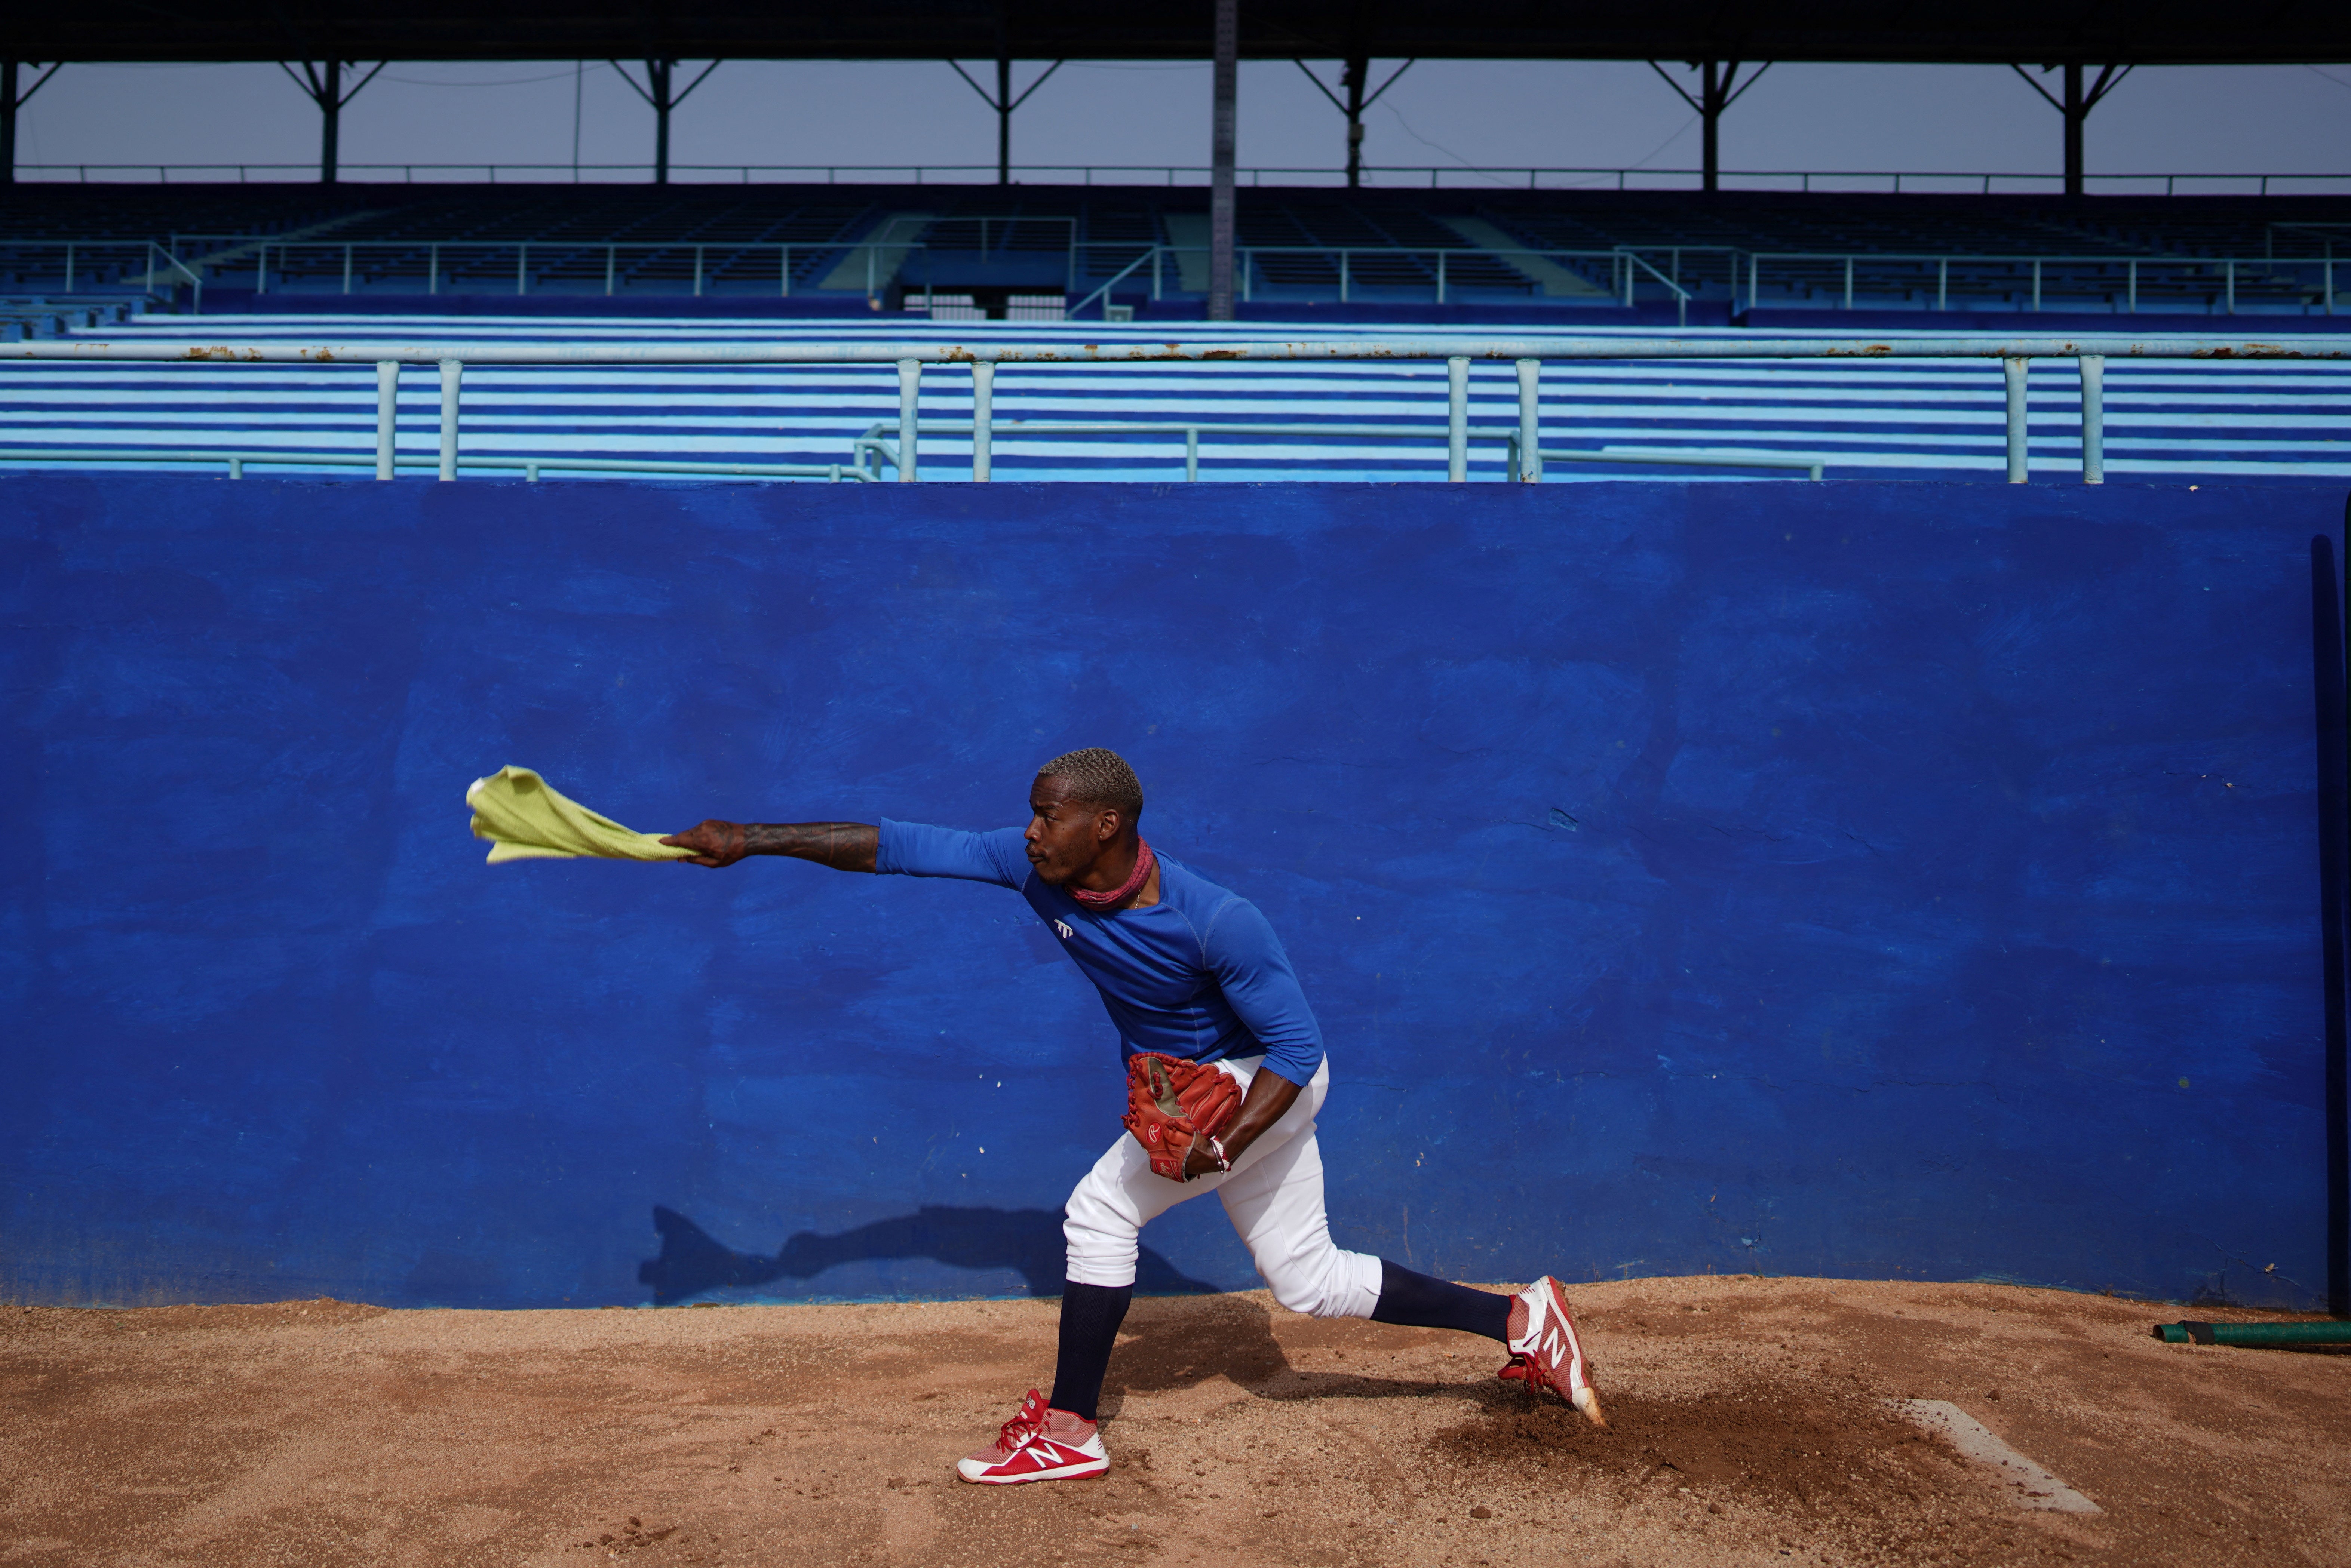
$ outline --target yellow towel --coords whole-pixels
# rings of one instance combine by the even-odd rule
[[[521,858],[594,856],[653,861],[686,859],[696,852],[661,844],[657,835],[634,831],[564,797],[530,769],[510,766],[472,783],[465,796],[474,812],[471,828],[475,837],[493,841],[486,862],[493,864]]]

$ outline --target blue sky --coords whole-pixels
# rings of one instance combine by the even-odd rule
[[[1725,117],[1723,163],[1732,169],[2054,172],[2061,157],[2059,118],[2006,68],[1778,65]],[[1429,62],[1415,66],[1367,117],[1367,159],[1375,164],[1670,168],[1696,163],[1698,134],[1691,111],[1642,63]],[[992,163],[993,116],[944,63],[731,63],[722,66],[676,115],[674,158],[682,164]],[[392,64],[345,110],[346,162],[572,162],[576,101],[579,156],[588,163],[650,161],[652,114],[605,63]],[[318,155],[316,111],[275,65],[68,66],[31,101],[19,122],[22,163],[308,162]],[[2133,75],[2091,118],[2087,146],[2091,172],[2351,172],[2351,66],[2144,69]],[[1109,164],[1205,163],[1207,150],[1207,68],[1071,63],[1040,89],[1016,121],[1015,161]],[[1272,61],[1242,67],[1239,148],[1243,165],[1332,167],[1343,160],[1341,118],[1290,64]],[[1024,85],[1041,67],[1023,64],[1015,74]]]

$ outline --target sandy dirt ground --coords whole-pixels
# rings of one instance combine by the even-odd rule
[[[1113,1471],[1099,1479],[997,1489],[958,1484],[951,1461],[987,1440],[1029,1385],[1050,1381],[1056,1301],[510,1312],[390,1312],[334,1301],[114,1311],[0,1307],[0,1562],[52,1564],[547,1565],[862,1564],[1359,1564],[1496,1568],[1502,1564],[2346,1564],[2351,1550],[2351,1355],[2158,1344],[2147,1326],[2179,1309],[1992,1286],[1731,1278],[1635,1281],[1573,1291],[1614,1424],[1607,1433],[1495,1377],[1497,1349],[1458,1334],[1294,1318],[1255,1295],[1138,1300],[1113,1365],[1103,1409]],[[1908,1422],[1892,1401],[1947,1398],[2101,1507],[2088,1515],[2028,1508],[2022,1488]]]

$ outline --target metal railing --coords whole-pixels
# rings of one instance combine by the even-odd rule
[[[99,465],[225,465],[227,478],[243,479],[247,466],[327,467],[375,467],[382,479],[382,460],[378,456],[295,451],[125,448],[23,448],[0,446],[0,466],[83,463]],[[624,476],[787,478],[867,481],[876,476],[852,465],[708,463],[653,460],[474,455],[461,457],[457,470],[520,471],[528,481],[538,482],[542,472],[599,472]],[[394,455],[392,467],[439,469],[444,465],[438,456]]]
[[[146,292],[155,293],[159,268],[167,288],[185,280],[201,292],[203,278],[167,246],[151,241],[122,239],[23,240],[0,237],[0,249],[37,253],[52,248],[58,252],[61,275],[59,292],[70,295],[82,286],[101,286],[95,273],[112,269],[118,276],[143,268]],[[93,266],[92,256],[101,258]]]
[[[1305,436],[1395,441],[1429,438],[1431,428],[1424,424],[1341,423],[1259,423],[1189,421],[1020,421],[953,423],[918,423],[915,435],[967,436],[991,454],[996,438],[1181,434],[1185,481],[1198,481],[1204,435],[1261,439],[1270,436]],[[1537,472],[1542,461],[1803,471],[1811,481],[1823,480],[1828,458],[1813,455],[1690,448],[1604,447],[1538,451]],[[872,424],[852,443],[852,456],[863,477],[880,481],[883,466],[898,466],[899,444],[889,437],[901,427],[884,422]],[[1493,441],[1505,445],[1505,472],[1518,473],[1520,432],[1517,427],[1468,426],[1465,442]],[[985,465],[975,456],[976,477]]]
[[[2303,221],[2268,223],[2264,226],[2264,259],[2308,260],[2312,256],[2333,259],[2338,243],[2351,244],[2351,221]],[[2301,247],[2315,247],[2309,256],[2291,254],[2284,257],[2278,256],[2278,239],[2283,234]]]
[[[678,257],[695,298],[716,277],[710,258],[739,278],[743,256],[775,258],[762,272],[775,278],[778,298],[793,295],[793,256],[840,256],[853,272],[862,253],[863,290],[870,298],[896,284],[931,293],[938,257],[1041,258],[1050,251],[987,246],[989,225],[1006,232],[1021,224],[1076,225],[1075,218],[960,219],[980,225],[980,247],[873,235],[815,242],[580,241],[369,239],[278,240],[264,235],[176,235],[173,239],[233,244],[235,267],[251,267],[256,294],[271,292],[272,277],[318,277],[318,267],[299,270],[292,264],[303,255],[322,258],[345,297],[368,277],[371,256],[378,269],[422,255],[426,295],[435,297],[466,258],[513,256],[512,294],[525,298],[542,278],[530,266],[536,250],[543,270],[559,267],[572,280],[599,281],[578,266],[580,257],[601,257],[601,293],[612,297],[632,281],[622,271],[623,260]],[[1478,246],[1334,246],[1304,244],[1236,247],[1242,301],[1252,302],[1260,288],[1280,286],[1265,275],[1267,258],[1298,257],[1329,262],[1341,303],[1352,303],[1364,289],[1384,287],[1378,274],[1400,262],[1419,267],[1428,277],[1400,287],[1433,288],[1439,306],[1458,293],[1458,271],[1464,260],[1487,260],[1518,271],[1523,287],[1542,287],[1546,281],[1527,266],[1573,274],[1593,296],[1632,305],[1639,278],[1646,277],[1686,308],[1693,294],[1636,250]],[[1086,258],[1102,251],[1132,258],[1070,310],[1071,315],[1107,297],[1117,284],[1148,267],[1150,299],[1166,298],[1168,273],[1207,265],[1205,246],[1077,239],[1072,235],[1061,243],[1063,293],[1075,294],[1092,272]],[[1609,279],[1604,287],[1574,269],[1584,262]],[[477,263],[470,270],[476,278],[487,270]],[[938,283],[943,291],[970,287]]]
[[[456,283],[475,293],[486,284],[518,297],[675,292],[704,298],[718,285],[745,298],[749,278],[773,278],[773,297],[814,294],[955,291],[971,285],[946,282],[977,255],[990,264],[1014,258],[1054,267],[1071,318],[1113,302],[1122,287],[1156,301],[1183,293],[1183,273],[1206,270],[1203,246],[1069,237],[1070,218],[956,220],[979,224],[982,247],[876,235],[820,241],[282,240],[265,235],[175,235],[172,244],[78,240],[0,242],[19,256],[56,252],[65,292],[88,280],[93,255],[117,275],[143,273],[147,293],[193,284],[199,313],[206,277],[228,281],[248,267],[256,294],[327,279],[326,297],[351,295],[383,279],[414,277],[430,297]],[[1699,288],[1718,285],[1752,309],[1764,308],[1767,277],[1783,292],[1826,290],[1847,308],[1894,292],[1948,311],[1955,298],[2015,299],[2024,310],[2041,310],[2053,283],[2061,298],[2098,291],[2127,314],[2140,309],[2144,283],[2168,293],[2202,292],[2224,314],[2238,314],[2241,287],[2299,293],[2325,315],[2336,314],[2341,277],[2331,244],[2308,256],[2212,256],[1896,251],[1766,251],[1708,246],[1625,246],[1608,249],[1475,246],[1299,245],[1238,246],[1238,282],[1242,301],[1306,299],[1334,290],[1339,304],[1412,296],[1447,305],[1482,290],[1545,294],[1562,303],[1634,305],[1643,291],[1676,303],[1683,324]],[[1065,236],[1048,248],[989,242],[989,235],[1042,222],[1063,227]],[[810,282],[827,256],[850,273],[847,290]],[[204,256],[177,254],[183,241],[223,246]],[[1301,280],[1318,269],[1328,277],[1320,284]]]
[[[1701,169],[1471,165],[1369,165],[1360,172],[1368,185],[1422,188],[1467,185],[1536,189],[1695,190],[1703,187]],[[2023,193],[2063,191],[2065,178],[2060,172],[2010,172],[1727,170],[1717,176],[1728,190]],[[992,163],[747,165],[669,163],[669,179],[678,183],[995,184],[999,168]],[[647,163],[339,163],[338,178],[355,183],[631,183],[653,179],[656,166]],[[319,166],[310,162],[256,163],[18,163],[20,182],[315,183]],[[2087,174],[2084,184],[2095,193],[2175,194],[2184,185],[2206,193],[2340,193],[2351,192],[2351,173],[2174,172]],[[1207,165],[1016,165],[1012,176],[1023,182],[1125,185],[1206,185],[1212,173]],[[1344,185],[1345,170],[1317,166],[1253,166],[1235,170],[1240,183],[1320,187]]]
[[[2104,482],[2104,369],[2107,359],[2351,362],[2351,338],[2313,335],[2255,340],[2219,337],[2160,337],[1833,339],[1739,337],[1681,339],[1625,336],[1546,339],[1460,337],[1130,343],[606,342],[308,345],[281,341],[202,344],[54,339],[0,346],[0,360],[76,363],[162,362],[219,365],[373,366],[376,384],[376,474],[388,481],[405,460],[395,453],[399,379],[404,364],[434,364],[439,372],[438,477],[453,481],[469,462],[460,452],[462,383],[466,363],[508,366],[868,365],[894,368],[900,402],[893,461],[903,482],[919,479],[921,377],[925,364],[965,368],[971,373],[974,480],[991,478],[995,376],[1001,365],[1140,367],[1165,363],[1443,361],[1447,365],[1446,423],[1448,479],[1468,478],[1469,369],[1474,361],[1508,361],[1515,371],[1518,414],[1512,478],[1533,483],[1541,478],[1540,377],[1543,361],[1761,360],[1999,361],[2003,368],[2007,477],[2011,484],[2028,481],[2027,381],[2033,359],[2073,359],[2079,377],[2081,478],[2086,484]]]
[[[2020,294],[2029,289],[2030,311],[2042,309],[2045,272],[2051,267],[2120,269],[2125,313],[2137,312],[2143,268],[2156,276],[2184,271],[2200,279],[2209,276],[2227,314],[2236,314],[2241,267],[2252,269],[2243,277],[2274,282],[2279,267],[2313,267],[2319,270],[2318,295],[2325,315],[2335,314],[2335,257],[2329,254],[2313,256],[2209,256],[1967,253],[1730,251],[1746,270],[1749,308],[1759,308],[1765,264],[1829,264],[1842,267],[1842,308],[1855,308],[1857,267],[1877,265],[1913,268],[1931,265],[1936,268],[1936,310],[1948,309],[1951,268],[2011,268],[2011,277],[1991,281],[2016,283]]]

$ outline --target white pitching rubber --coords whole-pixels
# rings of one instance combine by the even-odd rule
[[[1913,1399],[1894,1401],[1895,1407],[1917,1424],[1948,1438],[1962,1456],[2000,1474],[2012,1491],[2015,1503],[2022,1508],[2080,1514],[2102,1513],[2099,1505],[2011,1447],[1957,1405],[1944,1400]]]

